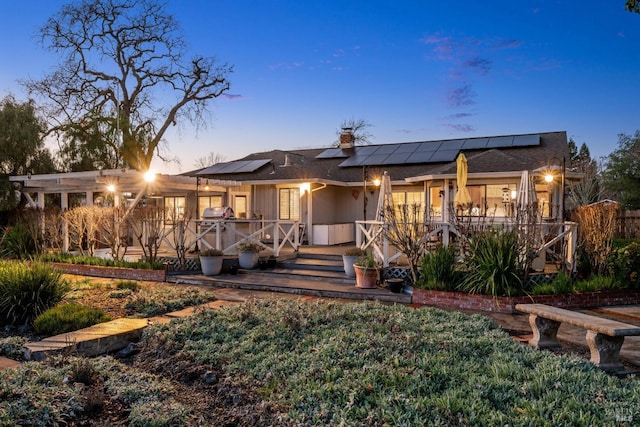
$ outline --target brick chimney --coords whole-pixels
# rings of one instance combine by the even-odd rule
[[[355,138],[352,131],[352,128],[346,127],[342,128],[342,132],[340,135],[339,148],[343,149],[347,149],[352,148],[355,140]]]

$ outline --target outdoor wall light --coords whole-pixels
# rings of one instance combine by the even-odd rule
[[[550,173],[545,174],[544,178],[547,183],[552,183],[554,179],[554,178],[553,174],[549,172]]]
[[[114,184],[108,184],[107,186],[107,190],[112,193],[115,192],[116,188]]]
[[[146,172],[145,171],[144,178],[145,182],[150,183],[154,181],[155,179],[156,173],[151,170],[150,170]]]
[[[301,195],[303,195],[308,192],[310,192],[310,183],[306,182],[300,184],[300,189]]]

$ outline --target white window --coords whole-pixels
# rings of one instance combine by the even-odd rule
[[[283,188],[279,189],[279,220],[300,220],[300,188],[296,187],[297,188]]]

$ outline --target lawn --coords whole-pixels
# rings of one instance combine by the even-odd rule
[[[581,358],[535,350],[515,342],[486,316],[451,313],[431,308],[418,309],[372,303],[358,304],[264,300],[204,312],[164,325],[156,325],[146,330],[138,356],[122,362],[109,357],[82,360],[69,356],[56,358],[42,364],[28,363],[17,369],[0,372],[0,423],[47,425],[66,422],[77,423],[90,419],[133,425],[360,425],[365,426],[404,425],[630,425],[640,419],[640,389],[636,377],[619,378],[608,375]]]

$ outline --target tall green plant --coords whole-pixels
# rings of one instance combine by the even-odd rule
[[[437,247],[434,251],[427,253],[423,258],[421,264],[421,274],[416,284],[417,288],[436,290],[453,290],[457,288],[458,275],[456,268],[456,249],[452,244],[446,247],[442,246]]]
[[[493,229],[477,235],[469,239],[469,252],[466,260],[467,270],[461,283],[460,288],[466,292],[484,294],[496,296],[507,296],[521,293],[523,289],[522,271],[519,267],[519,246],[516,231],[503,229]]]
[[[0,255],[2,258],[27,259],[38,252],[38,245],[36,241],[26,225],[19,223],[14,226],[6,228],[0,242]]]
[[[61,273],[42,263],[34,263],[30,264],[2,261],[0,265],[0,322],[16,325],[30,324],[37,316],[61,301],[70,289],[70,285],[62,277]]]

